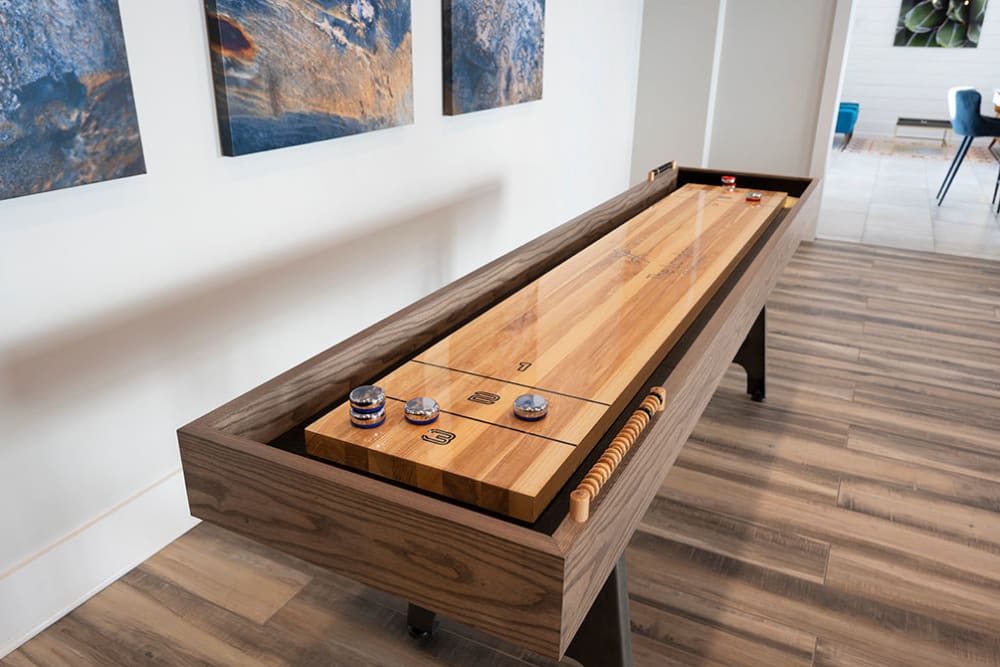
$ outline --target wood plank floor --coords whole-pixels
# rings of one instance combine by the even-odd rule
[[[769,307],[770,351],[769,396],[763,405],[747,401],[735,367],[727,376],[627,550],[636,665],[895,666],[1000,665],[1000,263],[827,242],[802,246],[776,291]],[[3,666],[84,664],[343,665],[550,665],[547,661],[445,619],[435,639],[422,646],[405,637],[405,603],[208,525],[200,525],[0,662]]]

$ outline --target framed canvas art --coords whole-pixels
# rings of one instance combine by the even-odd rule
[[[206,0],[217,110],[223,154],[235,156],[408,124],[413,122],[411,24],[410,0]]]
[[[542,99],[545,0],[443,0],[444,113],[454,115]]]
[[[18,0],[0,3],[0,200],[25,195],[145,173],[145,165],[117,0]]]
[[[898,17],[894,46],[960,48],[976,48],[979,43],[988,0],[902,0]]]

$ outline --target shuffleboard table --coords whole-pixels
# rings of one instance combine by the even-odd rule
[[[410,601],[410,633],[429,634],[438,612],[551,658],[569,654],[587,664],[622,665],[631,663],[624,548],[731,362],[747,369],[747,393],[756,401],[765,397],[767,296],[797,247],[807,222],[803,209],[817,185],[813,179],[736,173],[737,187],[721,186],[722,171],[682,168],[670,163],[650,172],[651,178],[179,429],[178,434],[191,514]],[[352,425],[347,395],[353,387],[376,383],[385,390],[386,420],[370,430]],[[415,396],[435,397],[441,412],[434,424],[416,424],[403,418],[402,403]],[[510,407],[514,396],[529,391],[548,400],[548,415],[536,421],[517,420]]]

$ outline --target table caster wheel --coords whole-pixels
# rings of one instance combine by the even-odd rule
[[[429,640],[433,635],[433,628],[429,629],[424,628],[411,625],[408,625],[408,634],[412,639],[423,642]]]

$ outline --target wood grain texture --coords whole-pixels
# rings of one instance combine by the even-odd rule
[[[770,392],[764,405],[746,404],[739,372],[728,373],[668,477],[628,551],[633,593],[671,619],[673,599],[706,600],[724,610],[717,615],[700,614],[697,627],[675,637],[659,637],[650,650],[690,653],[717,636],[720,617],[741,613],[815,636],[814,665],[1000,665],[996,547],[998,454],[987,438],[1000,403],[973,356],[964,354],[962,336],[985,358],[999,349],[1000,264],[912,252],[826,242],[802,246],[769,301],[770,340]],[[822,572],[788,561],[789,552],[773,553],[747,525],[788,539],[828,544],[828,562]],[[779,629],[744,626],[753,640],[767,642],[779,638]],[[752,656],[731,652],[726,665],[755,665]],[[945,373],[935,357],[939,344],[949,360]],[[669,515],[657,509],[666,506],[684,508]],[[731,646],[724,636],[711,648]]]
[[[711,620],[668,607],[646,603],[635,595],[630,606],[633,626],[637,633],[659,642],[657,646],[661,647],[669,643],[674,646],[683,646],[683,650],[695,659],[689,664],[700,665],[707,661],[709,664],[730,665],[737,659],[743,664],[759,667],[772,667],[779,665],[810,667],[812,660],[813,642],[809,641],[807,650],[795,652],[788,651],[783,647],[762,642],[721,625],[716,625],[713,632],[705,633],[705,627],[711,624]]]
[[[376,382],[388,391],[386,424],[376,429],[357,429],[349,423],[349,404],[341,405],[306,428],[306,448],[311,455],[365,471],[421,489],[527,521],[534,521],[562,483],[557,480],[550,484],[548,477],[561,471],[567,477],[586,451],[574,452],[576,446],[608,419],[608,406],[566,395],[548,394],[549,416],[533,424],[515,418],[510,407],[514,397],[533,390],[527,387],[410,361]],[[432,425],[418,426],[406,422],[403,413],[404,401],[417,396],[435,397],[443,412]],[[432,428],[457,436],[444,446],[422,440]],[[489,405],[468,400],[479,391],[501,397],[496,403]]]
[[[730,192],[717,186],[687,184],[442,339],[392,373],[373,381],[398,401],[387,401],[385,424],[371,430],[352,426],[346,401],[306,428],[306,449],[312,455],[526,521],[535,521],[639,388],[783,207],[787,194],[766,192],[759,203],[747,202],[744,188]],[[532,424],[512,416],[511,399],[529,391],[551,398],[549,417]],[[443,414],[433,426],[416,426],[405,421],[400,404],[419,395],[436,399]],[[443,445],[423,439],[431,427],[449,433],[454,439]],[[468,399],[479,390],[502,397],[487,407]]]
[[[640,530],[677,542],[722,555],[734,557],[749,563],[764,565],[774,570],[807,580],[822,583],[826,573],[830,547],[829,543],[785,531],[774,530],[766,525],[705,510],[669,500],[661,497],[654,500],[643,519]]]
[[[973,385],[959,390],[932,365],[912,366],[913,382],[864,360],[803,353],[800,340],[829,322],[843,324],[826,331],[831,341],[861,345],[853,311],[825,312],[797,316],[801,326],[770,343],[769,397],[762,405],[745,401],[742,371],[729,369],[671,473],[666,477],[627,550],[633,618],[633,650],[637,667],[783,664],[831,667],[1000,666],[996,553],[977,521],[997,516],[1000,456],[981,449],[977,431],[964,435],[967,412],[996,404]],[[257,513],[245,514],[243,493],[225,491],[225,473],[203,485],[218,497],[210,503],[235,524],[258,522],[274,525],[270,548],[204,523],[188,535],[190,558],[233,564],[218,568],[214,592],[193,572],[171,569],[167,578],[157,555],[1,661],[4,667],[63,665],[158,665],[190,662],[287,665],[414,665],[551,666],[557,663],[446,617],[429,645],[405,639],[405,601],[285,554],[286,547],[327,519],[271,503],[262,491],[252,497]],[[934,286],[934,275],[946,275],[954,298],[906,286],[907,296],[928,318],[928,328],[944,327],[959,302],[1000,325],[1000,264],[826,242],[801,246],[769,304],[770,315],[788,305],[787,276],[811,274],[823,300],[822,284],[855,282],[871,319],[891,319],[907,313],[893,277],[870,278],[875,262],[888,258],[901,269],[898,280]],[[255,578],[276,567],[261,608],[281,607],[262,625],[251,619],[240,589],[249,567]],[[245,473],[255,478],[271,466],[292,467],[301,457],[279,452]],[[901,428],[917,413],[933,428],[918,440]],[[400,488],[389,504],[440,503]],[[924,344],[902,342],[896,355],[915,358],[928,353]],[[872,426],[867,415],[877,391],[882,426]],[[358,476],[328,467],[340,487]],[[796,307],[810,299],[810,287],[796,288]],[[964,534],[959,518],[972,518],[977,532]],[[287,582],[308,582],[288,601]],[[842,411],[853,395],[866,409]],[[655,440],[645,440],[633,453],[657,449]],[[819,572],[825,545],[829,546],[829,567]],[[705,500],[689,504],[675,500],[679,494]],[[631,485],[637,473],[631,463],[625,469]],[[619,486],[619,501],[635,500]],[[605,516],[606,500],[592,521]]]
[[[298,568],[286,565],[267,556],[242,547],[237,552],[222,540],[207,537],[201,532],[192,534],[186,539],[167,546],[144,566],[148,572],[168,582],[183,586],[198,596],[257,623],[264,623],[289,601],[298,594],[312,578]]]
[[[784,192],[766,192],[761,203],[747,203],[745,188],[729,192],[717,186],[687,184],[418,355],[419,361],[462,370],[613,405],[633,385],[632,377],[655,366],[734,268],[784,204]],[[532,365],[521,372],[519,362],[528,361]]]

